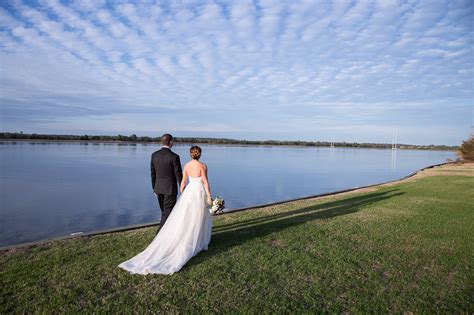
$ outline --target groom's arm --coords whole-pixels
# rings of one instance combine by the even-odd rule
[[[156,177],[156,173],[153,162],[153,156],[152,156],[150,164],[151,176],[152,186],[153,192],[154,190],[155,183]]]
[[[183,177],[181,165],[179,156],[177,154],[174,160],[174,172],[179,185],[182,181]]]

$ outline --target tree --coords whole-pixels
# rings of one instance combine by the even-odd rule
[[[463,142],[459,150],[459,154],[462,160],[467,161],[474,161],[474,134],[472,135],[471,135],[469,139]]]

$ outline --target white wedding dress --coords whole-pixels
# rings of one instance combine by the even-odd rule
[[[212,226],[212,219],[206,203],[207,197],[201,177],[189,177],[189,183],[177,201],[167,220],[154,239],[146,249],[134,257],[120,264],[119,267],[132,273],[145,275],[150,273],[167,275],[172,274],[180,270],[186,263],[191,258],[202,250],[207,250],[211,238]]]

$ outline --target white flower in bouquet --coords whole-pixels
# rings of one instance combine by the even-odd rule
[[[225,204],[225,200],[221,198],[217,197],[212,201],[211,205],[212,205],[210,209],[209,210],[211,214],[216,214],[222,212],[224,208]]]

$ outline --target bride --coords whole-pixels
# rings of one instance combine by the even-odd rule
[[[180,270],[188,260],[202,250],[207,250],[211,235],[212,225],[211,216],[206,205],[211,203],[211,194],[207,176],[207,166],[199,161],[202,149],[198,146],[192,146],[190,150],[191,161],[184,166],[183,177],[180,187],[181,195],[167,220],[154,239],[146,249],[132,258],[120,264],[119,267],[133,273],[145,275],[150,273],[159,274],[172,274]],[[189,177],[189,183],[186,187],[186,177]]]

